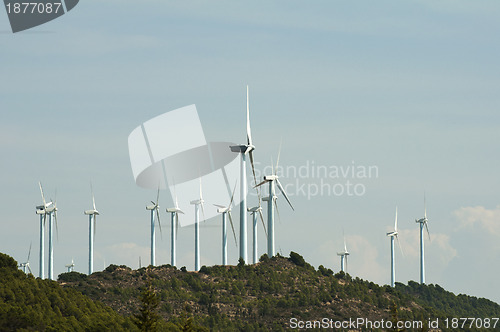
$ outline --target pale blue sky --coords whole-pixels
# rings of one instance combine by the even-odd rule
[[[348,240],[350,274],[382,284],[389,284],[389,239],[384,235],[393,225],[395,206],[399,207],[400,233],[406,256],[397,255],[397,281],[418,280],[418,227],[413,220],[423,215],[423,193],[425,189],[432,242],[426,244],[427,283],[437,283],[451,291],[485,297],[500,302],[500,293],[495,291],[500,251],[500,211],[498,166],[500,47],[498,42],[500,5],[497,1],[356,1],[304,1],[203,2],[86,0],[57,20],[23,33],[11,34],[6,13],[0,13],[0,108],[1,200],[5,208],[0,235],[0,249],[22,262],[33,240],[31,267],[38,274],[38,220],[33,211],[40,201],[37,183],[41,179],[48,197],[58,188],[59,238],[55,248],[55,272],[59,275],[74,256],[77,271],[87,271],[87,219],[82,210],[90,208],[89,182],[92,178],[99,212],[95,250],[95,267],[102,267],[103,261],[137,267],[139,255],[148,262],[148,214],[144,207],[156,194],[135,186],[128,157],[127,137],[134,128],[157,114],[195,103],[208,141],[240,141],[244,139],[245,85],[249,84],[256,160],[265,166],[275,157],[282,137],[281,165],[298,167],[312,161],[321,166],[377,165],[379,178],[358,180],[367,188],[364,197],[291,196],[297,211],[293,212],[280,200],[281,223],[276,224],[277,245],[286,256],[291,250],[299,252],[316,267],[321,264],[338,271],[343,226]],[[202,228],[202,265],[220,262],[219,227]],[[179,233],[178,264],[193,269],[193,227]],[[163,240],[158,239],[158,263],[169,263],[168,214],[162,213],[164,224]],[[230,263],[237,262],[237,250],[230,241]],[[162,211],[169,203],[168,193],[161,193]],[[306,183],[315,183],[320,179],[300,179]],[[283,185],[296,180],[282,178]],[[266,249],[262,233],[260,249]],[[209,221],[220,226],[219,219]]]

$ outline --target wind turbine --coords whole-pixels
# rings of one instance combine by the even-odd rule
[[[263,198],[263,200],[268,202],[268,256],[270,257],[274,256],[275,252],[274,233],[274,213],[273,202],[278,212],[278,210],[276,201],[277,197],[275,193],[275,183],[290,206],[294,210],[293,206],[290,201],[284,189],[279,180],[277,173],[278,166],[280,154],[281,146],[280,147],[276,165],[276,169],[272,170],[273,175],[264,176],[264,180],[254,187],[258,187],[266,183],[269,183],[269,195],[267,198]]]
[[[72,272],[74,271],[74,267],[75,265],[73,259],[73,257],[71,263],[71,264],[66,265],[64,266],[68,269],[67,272]]]
[[[54,203],[50,202],[46,203],[44,196],[43,189],[40,181],[39,186],[41,194],[42,200],[43,205],[36,206],[36,214],[40,215],[40,241],[39,264],[39,277],[44,280],[44,248],[45,226],[46,216],[50,213],[46,210]]]
[[[267,233],[265,227],[263,220],[262,212],[262,208],[260,204],[260,199],[259,201],[259,205],[251,208],[246,209],[251,213],[253,220],[253,264],[256,264],[258,260],[258,256],[257,227],[257,214],[258,212],[260,216],[263,224],[265,232]]]
[[[202,197],[202,195],[201,176],[200,179],[200,195],[198,200],[194,200],[190,202],[190,204],[195,205],[195,271],[199,271],[200,267],[200,250],[199,229],[199,210],[200,204],[203,212],[203,205],[204,201]]]
[[[394,287],[395,283],[395,256],[394,243],[394,239],[396,239],[400,248],[402,255],[403,253],[402,248],[400,243],[399,240],[397,226],[397,206],[396,208],[394,230],[395,231],[389,232],[386,235],[390,237],[391,243],[391,287]]]
[[[348,255],[350,255],[350,254],[347,249],[345,237],[345,235],[343,236],[344,242],[344,249],[342,252],[338,252],[337,255],[341,257],[341,270],[342,272],[346,272],[347,271],[347,267]]]
[[[53,275],[53,221],[55,221],[56,225],[56,229],[57,227],[57,200],[56,198],[54,205],[45,209],[48,213],[49,219],[49,249],[48,270],[48,277],[50,280],[54,280]]]
[[[95,200],[93,192],[92,184],[91,183],[92,205],[93,209],[84,211],[84,214],[89,216],[89,266],[89,271],[88,273],[89,275],[93,273],[93,251],[94,241],[96,222],[96,216],[100,214],[99,213],[96,209]]]
[[[29,273],[33,274],[29,264],[30,255],[31,253],[32,243],[30,243],[29,251],[26,262],[20,263],[19,267],[22,268],[24,273],[27,273],[27,270],[29,270]]]
[[[155,211],[158,222],[158,224],[160,228],[160,233],[161,231],[161,226],[159,214],[159,187],[158,187],[156,204],[154,201],[151,201],[152,205],[146,206],[146,210],[150,210],[151,212],[151,265],[154,266],[156,265],[155,256]]]
[[[428,228],[428,221],[426,213],[426,204],[425,193],[424,195],[424,217],[420,219],[416,219],[415,222],[420,224],[420,280],[421,284],[425,284],[425,274],[424,253],[424,237],[423,230],[425,225],[425,227],[430,241],[430,234]]]
[[[250,125],[249,106],[249,101],[248,84],[247,87],[247,100],[246,119],[247,143],[245,144],[234,146],[230,146],[231,152],[241,153],[240,184],[240,200],[241,198],[240,207],[240,257],[247,263],[247,216],[246,193],[247,189],[246,168],[246,155],[249,154],[254,179],[254,183],[256,183],[255,168],[254,169],[253,151],[255,148],[252,141]]]
[[[167,207],[166,212],[171,213],[171,264],[172,266],[176,266],[176,244],[177,232],[179,224],[178,213],[184,214],[184,212],[180,209],[178,205],[177,197],[175,194],[175,206],[172,208],[168,208]]]
[[[214,204],[214,206],[218,207],[217,212],[222,214],[222,265],[227,265],[227,235],[226,214],[227,214],[229,218],[236,246],[237,246],[237,242],[233,224],[232,219],[231,212],[234,195],[236,187],[236,183],[231,197],[231,199],[227,207],[222,205]]]

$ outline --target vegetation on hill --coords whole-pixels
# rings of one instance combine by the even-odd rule
[[[97,272],[89,276],[76,272],[64,273],[59,276],[59,282],[37,279],[18,270],[15,259],[0,253],[0,331],[210,331],[248,331],[285,330],[291,326],[291,317],[303,321],[313,321],[327,318],[336,321],[346,321],[362,317],[372,321],[386,320],[394,322],[398,320],[427,322],[429,318],[443,320],[462,317],[494,318],[500,315],[500,306],[488,300],[462,295],[457,296],[436,285],[421,285],[413,281],[406,285],[397,283],[395,288],[375,284],[340,272],[336,274],[320,265],[317,270],[306,262],[299,254],[292,252],[289,258],[278,256],[271,258],[263,255],[259,264],[245,265],[242,261],[236,266],[224,266],[202,267],[199,272],[188,272],[185,268],[177,269],[171,266],[151,267],[133,270],[125,266],[110,265],[104,272]],[[458,328],[446,330],[464,330]],[[421,330],[427,330],[425,325]]]
[[[411,281],[407,286],[399,283],[393,288],[354,278],[341,272],[336,274],[320,265],[317,270],[306,262],[299,254],[292,252],[290,258],[262,256],[260,264],[246,265],[241,262],[236,266],[203,266],[199,272],[189,272],[184,268],[179,270],[169,265],[132,270],[125,266],[110,265],[105,271],[95,273],[90,276],[83,275],[76,281],[73,274],[60,274],[60,283],[67,288],[73,288],[108,305],[124,316],[136,315],[144,305],[145,292],[153,292],[159,300],[157,312],[161,318],[160,328],[172,330],[245,330],[249,331],[274,330],[284,330],[290,326],[290,319],[294,317],[301,321],[320,320],[324,317],[338,321],[364,317],[370,320],[419,320],[427,322],[429,318],[441,320],[456,317],[499,317],[500,306],[488,300],[462,295],[456,296],[437,285],[421,285]]]
[[[136,327],[131,320],[120,315],[110,308],[83,295],[75,289],[60,287],[56,281],[36,279],[31,274],[27,275],[18,269],[16,261],[9,256],[0,253],[0,331],[135,331]]]

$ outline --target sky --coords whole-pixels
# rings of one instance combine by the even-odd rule
[[[396,281],[419,281],[419,230],[415,220],[423,217],[425,192],[430,240],[426,238],[426,281],[454,292],[488,298],[500,304],[500,292],[495,283],[500,272],[500,205],[498,172],[500,127],[500,46],[498,42],[500,5],[497,1],[314,1],[259,1],[245,2],[85,0],[60,18],[30,30],[12,34],[6,12],[0,10],[0,152],[1,158],[0,197],[3,207],[0,237],[0,251],[25,262],[31,242],[30,267],[38,275],[39,220],[34,208],[41,203],[38,181],[42,182],[46,197],[58,197],[58,234],[54,247],[54,273],[58,276],[74,258],[76,271],[86,273],[88,261],[88,218],[82,212],[91,207],[90,180],[98,209],[94,266],[97,271],[112,263],[136,268],[149,261],[149,214],[144,208],[157,193],[135,185],[127,147],[128,135],[143,122],[174,109],[195,103],[207,141],[244,142],[245,134],[246,85],[249,85],[252,129],[258,175],[268,173],[282,141],[279,175],[295,208],[293,212],[279,194],[278,202],[280,218],[276,223],[276,249],[285,256],[298,251],[310,264],[339,270],[344,233],[349,252],[348,273],[381,284],[390,284],[390,240],[385,234],[393,229],[396,206],[401,251],[396,251]],[[201,265],[221,264],[220,218],[216,217],[201,225]],[[162,234],[157,234],[157,265],[170,263],[169,216],[164,209],[173,202],[168,190],[160,192]],[[194,228],[190,226],[178,230],[178,267],[194,268]],[[238,248],[229,240],[229,264],[237,264]],[[267,251],[263,228],[259,229],[259,255]],[[232,213],[238,224],[238,213]]]

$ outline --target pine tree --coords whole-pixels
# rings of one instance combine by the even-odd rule
[[[134,320],[135,323],[141,331],[157,331],[158,323],[160,318],[157,312],[159,304],[159,300],[153,288],[151,283],[149,282],[147,287],[142,293],[140,298],[142,305],[140,309],[138,314],[135,315]]]

